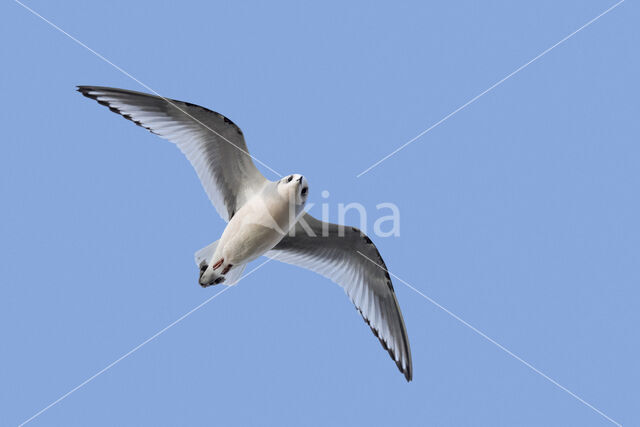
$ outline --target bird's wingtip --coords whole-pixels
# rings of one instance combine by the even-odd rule
[[[84,96],[92,99],[97,100],[97,97],[94,93],[96,87],[92,86],[82,85],[77,85],[76,87],[76,91],[80,93]]]

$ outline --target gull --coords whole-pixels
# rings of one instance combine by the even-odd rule
[[[219,240],[195,252],[195,260],[200,270],[199,283],[204,287],[220,284],[233,285],[238,281],[246,265],[261,255],[316,272],[340,285],[408,382],[412,380],[412,364],[410,346],[404,321],[393,287],[390,276],[379,252],[369,237],[356,228],[320,221],[303,210],[309,193],[309,186],[305,176],[294,173],[276,181],[267,180],[256,167],[248,151],[243,133],[232,121],[218,113],[197,105],[134,91],[100,86],[78,86],[78,91],[147,130],[177,145],[194,168],[208,196],[218,213],[227,224]]]

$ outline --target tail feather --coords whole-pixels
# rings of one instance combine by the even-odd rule
[[[243,264],[239,265],[234,265],[233,268],[223,277],[225,278],[224,283],[226,285],[232,285],[238,282],[242,275],[245,269],[247,264]]]
[[[234,265],[226,275],[221,274],[222,269],[221,268],[210,273],[208,275],[213,274],[213,279],[210,284],[214,284],[223,283],[227,285],[232,285],[238,282],[247,264],[242,264],[240,265]],[[200,277],[202,278],[203,273],[208,269],[209,263],[215,252],[219,242],[219,240],[195,252],[195,261],[200,270]],[[204,287],[209,285],[204,285],[201,283]]]
[[[198,266],[201,270],[204,262],[206,269],[208,263],[215,252],[219,242],[218,240],[195,252],[195,261]]]

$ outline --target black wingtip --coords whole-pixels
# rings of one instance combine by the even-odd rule
[[[79,85],[77,86],[76,87],[76,91],[80,93],[84,96],[95,100],[97,97],[93,95],[90,94],[91,89],[92,91],[92,86],[89,86]]]
[[[393,350],[389,347],[384,339],[380,336],[379,331],[372,326],[369,320],[358,307],[355,307],[362,317],[365,322],[370,328],[375,337],[378,339],[384,350],[386,350],[396,365],[401,374],[404,376],[407,382],[412,382],[413,371],[410,355],[410,352],[407,348],[407,354],[409,357],[408,366],[404,368],[401,360],[396,360],[396,355]]]
[[[412,371],[408,369],[403,372],[406,380],[408,383],[412,381]],[[402,372],[402,369],[401,370]]]
[[[408,383],[412,381],[412,368],[410,365],[405,369],[403,369],[401,361],[397,361],[396,364],[399,370],[404,376],[406,380]]]

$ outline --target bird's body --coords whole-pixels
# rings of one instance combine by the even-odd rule
[[[206,286],[224,282],[226,274],[258,258],[277,245],[295,224],[304,206],[308,185],[306,179],[300,175],[291,175],[289,183],[285,181],[265,183],[264,187],[245,203],[232,217],[224,230],[212,256],[208,261],[200,266],[202,272],[199,281],[202,286]],[[305,195],[301,197],[303,190]]]
[[[228,223],[218,240],[196,252],[195,258],[200,270],[199,282],[204,287],[223,282],[230,286],[238,281],[246,264],[262,255],[311,270],[328,278],[341,286],[408,381],[412,380],[412,363],[408,337],[403,319],[386,266],[373,242],[358,229],[320,221],[303,211],[308,194],[308,183],[302,175],[290,175],[275,181],[268,181],[256,168],[248,152],[242,131],[230,120],[220,114],[194,104],[173,100],[138,92],[107,87],[79,86],[78,91],[155,134],[176,144],[193,166],[207,194],[220,216]]]

